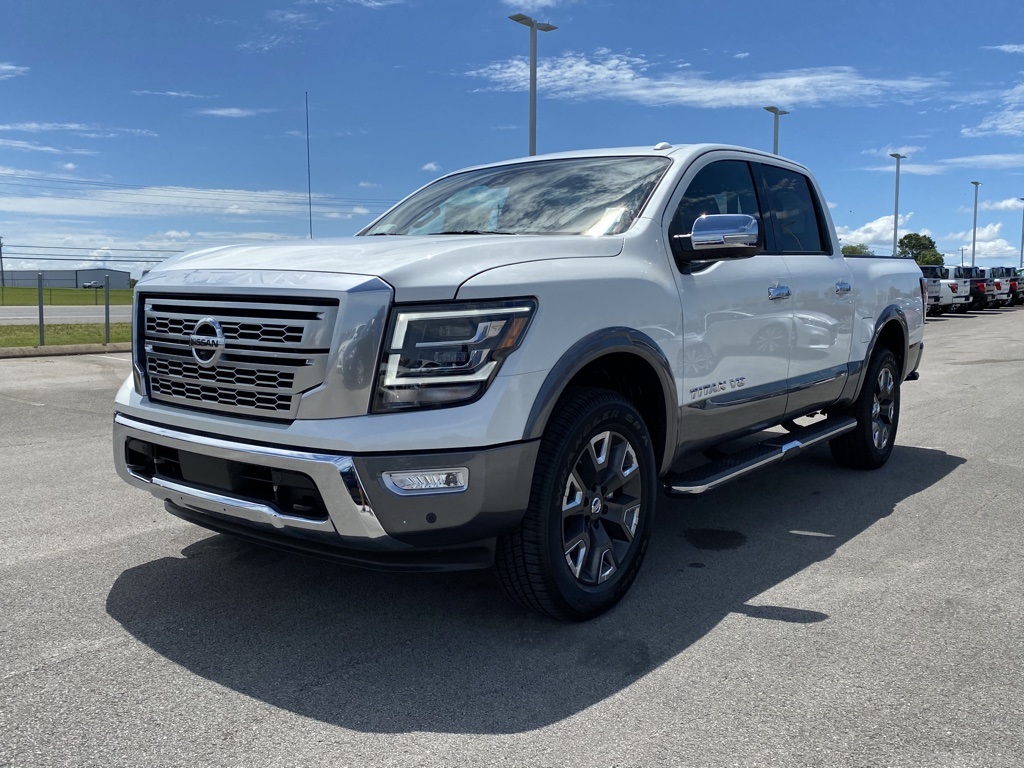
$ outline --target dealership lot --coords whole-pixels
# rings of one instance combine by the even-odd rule
[[[114,475],[110,457],[111,403],[130,367],[127,354],[0,360],[0,661],[0,766],[422,766],[445,765],[566,766],[755,766],[854,765],[1007,767],[1024,765],[1024,584],[1021,480],[1024,475],[1024,309],[972,313],[929,321],[920,381],[905,384],[898,448],[887,466],[874,474],[840,470],[822,449],[693,501],[661,500],[650,553],[637,584],[618,609],[586,625],[561,625],[521,612],[502,600],[487,574],[405,575],[360,571],[248,545],[184,524]]]

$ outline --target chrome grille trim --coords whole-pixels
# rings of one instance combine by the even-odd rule
[[[156,401],[238,415],[294,420],[303,393],[319,387],[325,381],[333,334],[337,325],[339,301],[323,297],[314,300],[280,297],[262,297],[258,300],[230,299],[198,295],[140,295],[140,323],[144,342],[137,363],[146,376],[150,397]],[[205,318],[215,318],[223,329],[224,351],[214,366],[199,366],[188,341],[198,322]]]

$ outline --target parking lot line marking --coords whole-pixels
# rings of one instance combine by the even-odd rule
[[[2,398],[16,402],[31,405],[37,407],[45,407],[45,404],[26,400],[19,398],[14,397],[0,393],[0,398]]]

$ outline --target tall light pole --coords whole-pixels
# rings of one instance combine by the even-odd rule
[[[1020,263],[1019,267],[1024,270],[1024,209],[1022,209],[1022,231],[1021,240],[1020,259]],[[1022,198],[1017,198],[1024,203],[1024,197],[1020,197]]]
[[[773,154],[778,154],[779,136],[779,120],[780,116],[790,114],[788,111],[782,110],[775,106],[767,106],[763,108],[774,115],[773,146]]]
[[[894,221],[893,236],[893,257],[897,256],[898,240],[898,222],[899,200],[900,161],[908,156],[893,152],[888,155],[896,160],[895,191]]]
[[[974,187],[974,200],[972,238],[972,267],[975,267],[976,255],[976,244],[977,222],[978,198],[978,190],[982,183],[977,181],[972,181],[970,182]]]
[[[509,19],[529,27],[530,31],[530,95],[529,136],[529,156],[536,156],[536,107],[537,85],[537,31],[549,32],[558,28],[550,23],[540,23],[525,14],[520,13],[509,16]]]

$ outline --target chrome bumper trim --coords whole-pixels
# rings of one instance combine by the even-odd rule
[[[113,429],[114,461],[119,476],[130,484],[148,491],[158,498],[200,512],[211,513],[271,526],[284,532],[320,533],[342,544],[375,549],[400,549],[408,547],[388,536],[375,515],[351,457],[248,444],[184,432],[139,421],[115,412]],[[131,470],[127,464],[124,444],[130,437],[172,448],[228,460],[300,472],[311,478],[319,490],[328,511],[329,520],[319,521],[285,515],[268,505],[159,478],[147,478]]]

